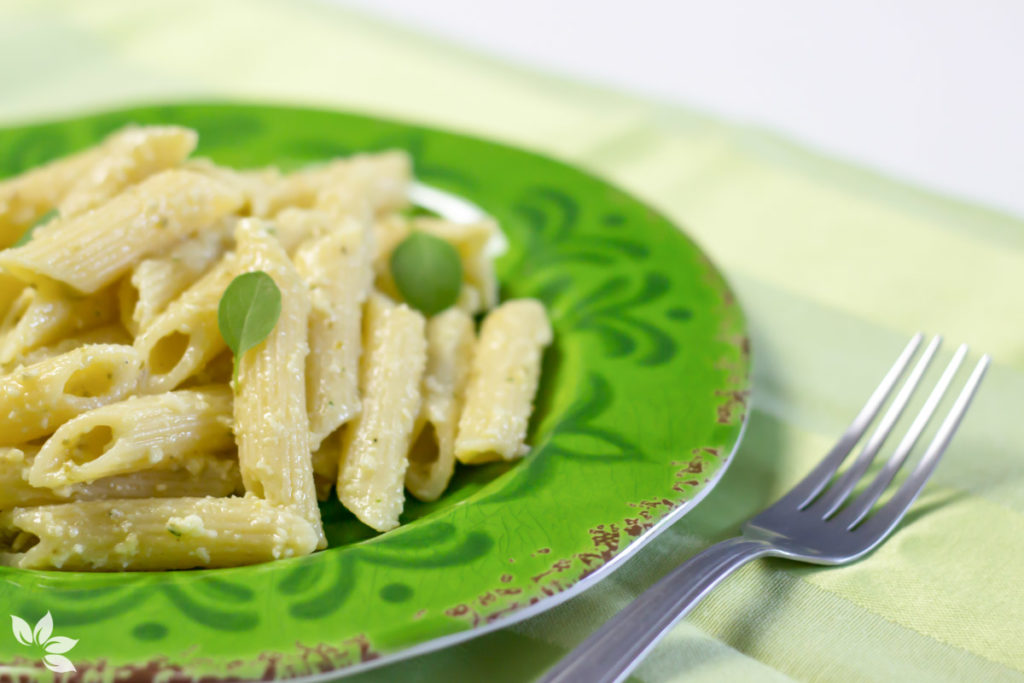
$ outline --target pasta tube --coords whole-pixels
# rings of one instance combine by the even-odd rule
[[[41,217],[49,211],[54,209],[71,188],[96,162],[103,154],[102,146],[98,145],[69,156],[58,159],[9,179],[0,182],[0,246],[5,248],[13,244]]]
[[[330,164],[323,168],[324,179],[316,197],[316,206],[339,215],[362,216],[367,210],[373,214],[382,214],[396,211],[408,205],[408,192],[412,168],[410,157],[404,151],[394,150],[375,154],[356,155]]]
[[[501,459],[510,460],[524,455],[528,450],[524,443],[533,402],[538,386],[543,349],[552,341],[552,332],[542,303],[531,299],[507,301],[489,314],[483,321],[466,392],[465,406],[461,415],[455,445],[455,455],[459,461],[473,464]]]
[[[186,290],[149,324],[135,340],[134,345],[144,360],[145,371],[141,386],[142,393],[158,393],[172,390],[199,371],[226,348],[218,326],[217,312],[221,296],[237,272],[235,258],[229,254]]]
[[[287,253],[293,254],[300,245],[307,241],[321,237],[328,232],[332,223],[332,216],[327,212],[309,209],[287,208],[278,213],[272,223],[274,234]]]
[[[220,182],[196,173],[178,170],[169,170],[153,175],[90,212],[67,218],[59,218],[25,245],[0,252],[0,264],[26,282],[58,281],[84,293],[93,293],[117,280],[139,259],[172,246],[185,236],[211,224],[240,206],[242,199],[240,195]]]
[[[404,305],[395,305],[382,296],[373,294],[367,303],[364,326],[364,350],[360,366],[360,383],[362,390],[362,412],[344,429],[337,486],[338,499],[363,522],[379,532],[397,527],[404,504],[404,482],[412,433],[421,404],[420,387],[426,362],[425,322],[422,315]]]
[[[213,454],[197,455],[183,466],[159,469],[149,469],[55,489],[32,486],[27,479],[37,451],[37,447],[0,448],[0,510],[84,500],[97,500],[109,498],[159,498],[193,496],[200,497],[207,496],[222,497],[241,492],[242,486],[236,458]]]
[[[461,309],[452,308],[430,319],[427,324],[427,364],[422,386],[423,401],[412,447],[409,452],[409,466],[405,476],[406,489],[420,500],[435,501],[448,485],[454,471],[455,461],[454,453],[455,437],[469,374],[475,339],[473,319]]]
[[[247,491],[276,505],[291,507],[316,530],[321,548],[326,545],[320,521],[310,455],[309,424],[305,396],[305,371],[309,306],[307,290],[287,255],[258,219],[242,219],[236,230],[237,253],[241,270],[263,270],[274,280],[281,292],[282,308],[277,324],[265,340],[241,357],[234,407],[235,426],[242,477]]]
[[[82,213],[96,207],[128,187],[157,172],[177,166],[194,150],[198,140],[197,134],[192,130],[175,126],[151,126],[143,127],[129,126],[117,132],[103,146],[103,154],[71,188],[59,204],[60,216],[67,217]]]
[[[46,359],[61,355],[86,345],[104,344],[125,345],[131,346],[132,342],[130,337],[119,323],[111,323],[82,332],[73,336],[65,337],[50,345],[37,348],[18,356],[15,360],[22,365],[31,365]]]
[[[141,500],[112,499],[13,509],[0,515],[0,542],[5,549],[0,558],[6,564],[25,569],[56,569],[86,571],[154,570],[237,566],[308,554],[316,548],[317,533],[303,517],[290,509],[273,505],[256,497],[230,498],[190,498]]]
[[[361,322],[363,305],[371,286],[372,274],[364,229],[358,222],[350,220],[343,227],[304,244],[295,255],[296,268],[310,291],[309,344],[310,350],[306,363],[306,393],[311,435],[311,446],[316,449],[325,437],[353,417],[360,409],[358,389],[358,368],[361,349]]]
[[[119,299],[121,319],[126,329],[137,335],[140,330],[145,330],[149,325],[173,300],[213,266],[224,254],[230,234],[227,230],[217,230],[211,229],[185,240],[172,249],[168,254],[145,259],[134,266],[129,277],[123,278],[119,287]]]
[[[14,302],[5,317],[0,334],[0,364],[9,365],[36,348],[56,341],[71,334],[107,323],[114,319],[117,313],[116,294],[113,289],[106,289],[89,296],[71,296],[51,287],[42,288],[26,287]]]
[[[319,208],[342,214],[361,213],[365,209],[379,213],[393,211],[406,205],[407,188],[411,177],[411,160],[405,152],[395,150],[381,153],[359,155],[300,170],[283,177],[274,189],[266,196],[264,205],[260,207],[264,215],[274,215],[286,207]]]
[[[20,280],[4,270],[0,268],[0,322],[5,318],[12,305],[21,295],[24,288],[24,283]]]
[[[141,360],[132,346],[114,345],[88,345],[19,369],[0,377],[0,413],[4,418],[0,423],[0,445],[15,445],[53,433],[61,425],[76,416],[99,407],[122,400],[134,389],[138,382]]]
[[[207,158],[197,158],[184,162],[182,168],[210,176],[230,186],[240,193],[244,201],[237,211],[241,215],[249,215],[257,217],[270,217],[268,198],[274,190],[282,181],[282,174],[275,168],[247,169],[239,170],[217,165]]]
[[[181,464],[200,454],[224,451],[234,446],[232,431],[232,400],[230,388],[222,385],[133,398],[94,409],[63,424],[43,445],[31,468],[28,482],[33,486],[54,488],[172,464]]]

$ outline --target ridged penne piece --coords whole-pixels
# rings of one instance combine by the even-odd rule
[[[182,466],[159,469],[149,469],[55,489],[33,486],[28,482],[29,471],[39,447],[23,446],[0,448],[0,510],[86,500],[144,498],[227,496],[242,492],[242,486],[236,458],[227,455],[207,454],[197,455]]]
[[[408,205],[408,191],[412,175],[412,163],[408,154],[399,149],[373,154],[356,155],[329,165],[324,170],[324,178],[316,199],[316,207],[328,210],[339,215],[351,215],[362,216],[367,210],[372,214],[384,214],[400,210]]]
[[[246,169],[240,170],[218,165],[206,158],[195,158],[183,163],[182,168],[210,176],[230,186],[240,193],[244,201],[237,211],[241,215],[249,215],[259,217],[270,217],[268,198],[274,190],[282,181],[282,174],[276,168]]]
[[[5,564],[25,569],[55,569],[81,571],[155,570],[224,567],[244,565],[308,554],[316,548],[317,533],[304,518],[289,508],[276,506],[258,498],[246,496],[227,498],[170,498],[146,500],[102,500],[13,509],[0,515],[0,559]]]
[[[13,304],[21,295],[25,287],[24,283],[13,275],[0,268],[0,321],[6,318],[8,312]]]
[[[362,309],[372,284],[372,276],[365,228],[355,219],[343,220],[341,226],[304,244],[296,253],[295,266],[310,292],[309,353],[306,363],[306,392],[312,448],[317,448],[325,437],[357,414],[360,408],[358,386]]]
[[[0,364],[9,365],[32,350],[83,330],[105,325],[117,316],[116,292],[111,288],[102,290],[93,295],[73,296],[52,287],[39,288],[26,287],[8,310],[0,329]]]
[[[229,387],[221,385],[132,398],[97,408],[76,417],[62,425],[42,446],[31,468],[28,481],[33,486],[55,488],[153,468],[184,464],[191,458],[203,454],[223,451],[235,446],[232,431],[232,395]]]
[[[234,407],[235,428],[242,476],[247,491],[276,505],[288,506],[304,517],[317,532],[320,546],[325,547],[311,464],[305,378],[309,308],[308,293],[291,260],[259,219],[248,218],[240,221],[236,230],[237,255],[241,272],[262,270],[272,278],[281,292],[281,312],[275,327],[264,341],[241,355]]]
[[[294,254],[299,246],[308,241],[322,236],[328,232],[333,223],[337,222],[330,213],[323,211],[290,207],[279,212],[270,224],[272,232],[284,250],[289,254]]]
[[[58,159],[9,179],[0,182],[0,247],[5,248],[13,244],[42,216],[56,207],[70,189],[96,162],[103,154],[102,145],[98,145],[69,156]]]
[[[144,393],[157,393],[173,390],[202,369],[226,348],[218,326],[217,310],[221,296],[237,273],[235,256],[229,253],[176,299],[145,328],[135,340],[134,345],[143,359],[145,370],[140,389]]]
[[[53,433],[61,425],[76,416],[99,407],[122,400],[137,386],[142,361],[133,347],[120,345],[88,345],[19,369],[0,377],[0,445],[15,445]]]
[[[122,323],[131,333],[136,335],[147,327],[166,306],[220,260],[228,246],[231,234],[228,228],[234,224],[230,221],[221,229],[206,229],[194,237],[183,240],[166,254],[142,260],[133,267],[130,275],[123,278],[119,286],[119,306]]]
[[[412,433],[421,405],[421,383],[426,363],[425,321],[422,315],[404,305],[396,305],[380,295],[372,295],[365,306],[363,353],[360,365],[360,384],[362,395],[362,412],[348,424],[343,433],[337,487],[338,499],[363,522],[379,532],[397,527],[404,504],[404,482]]]
[[[199,173],[169,169],[149,177],[91,211],[65,219],[57,218],[25,245],[0,252],[0,264],[16,276],[28,282],[58,281],[84,293],[93,293],[114,282],[128,271],[137,260],[170,247],[189,234],[212,224],[241,205],[241,195],[222,183]]]
[[[366,210],[377,213],[383,213],[399,209],[407,204],[407,191],[411,176],[411,160],[405,152],[397,150],[378,153],[357,155],[308,168],[286,175],[266,197],[262,215],[272,216],[287,207],[326,209],[334,213],[349,214]]]
[[[473,464],[501,459],[510,460],[524,455],[528,450],[524,443],[533,401],[538,387],[543,350],[552,341],[552,331],[543,304],[530,298],[505,302],[484,319],[473,359],[463,412],[460,418],[455,445],[455,456],[461,462]]]
[[[66,353],[83,346],[101,344],[132,345],[132,339],[119,323],[110,323],[59,340],[51,345],[40,347],[16,357],[13,362],[26,366],[34,364],[46,359]]]
[[[426,329],[427,341],[427,363],[422,385],[423,400],[412,446],[409,452],[409,465],[405,477],[405,485],[409,492],[420,500],[435,501],[446,488],[454,472],[455,460],[454,451],[456,433],[470,371],[475,341],[474,323],[468,313],[456,308],[452,308],[428,320]]]
[[[310,209],[315,206],[317,197],[324,185],[332,165],[343,163],[343,161],[337,161],[330,164],[319,165],[298,170],[283,176],[277,181],[261,199],[258,208],[260,217],[276,217],[278,213],[287,209]]]
[[[176,126],[129,126],[120,130],[103,145],[103,154],[70,189],[59,205],[60,217],[69,217],[85,212],[101,204],[128,187],[155,173],[178,166],[194,149],[198,140],[197,134],[192,130]]]
[[[395,248],[414,230],[433,235],[452,244],[460,256],[463,272],[463,285],[457,305],[468,312],[475,313],[492,309],[498,302],[498,288],[491,257],[487,252],[488,246],[499,229],[496,223],[489,219],[468,223],[457,223],[441,219],[426,217],[407,218],[399,215],[391,215],[376,219],[374,226],[374,236],[376,244],[374,263],[377,287],[390,295],[399,297],[390,272],[390,257]]]

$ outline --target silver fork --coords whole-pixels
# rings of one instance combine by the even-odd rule
[[[920,460],[889,500],[869,517],[869,513],[903,466],[953,380],[968,351],[966,345],[960,346],[892,455],[863,492],[851,499],[850,495],[861,480],[903,412],[940,344],[938,336],[930,342],[854,462],[829,486],[843,462],[864,435],[917,352],[924,336],[915,335],[837,443],[815,469],[773,505],[743,524],[742,535],[714,545],[677,567],[605,624],[540,679],[541,683],[622,681],[662,636],[728,575],[747,562],[762,557],[771,556],[824,565],[839,565],[857,560],[879,545],[894,529],[923,488],[958,427],[991,361],[983,355]]]

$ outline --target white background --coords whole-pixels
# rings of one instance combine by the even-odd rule
[[[776,0],[767,3],[756,0],[518,0],[509,3],[484,0],[334,0],[343,4],[527,65],[695,107],[773,129],[818,148],[930,188],[1024,215],[1024,0]]]

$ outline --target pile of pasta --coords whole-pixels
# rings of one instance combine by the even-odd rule
[[[236,566],[307,554],[327,546],[317,503],[333,495],[373,530],[384,531],[397,527],[407,491],[428,502],[443,494],[457,462],[473,464],[522,456],[544,348],[552,335],[544,307],[534,299],[500,303],[488,246],[499,232],[493,220],[458,223],[408,212],[411,162],[401,151],[359,155],[284,174],[275,169],[235,170],[190,157],[197,143],[196,132],[175,126],[132,127],[115,132],[98,145],[0,183],[0,399],[0,561],[21,568],[114,571]],[[456,247],[464,276],[457,304],[428,318],[402,301],[388,267],[391,251],[414,230],[432,234]],[[233,358],[218,328],[218,306],[225,289],[238,275],[256,270],[269,274],[281,293],[281,315],[265,340],[239,356],[237,379],[232,383]]]

